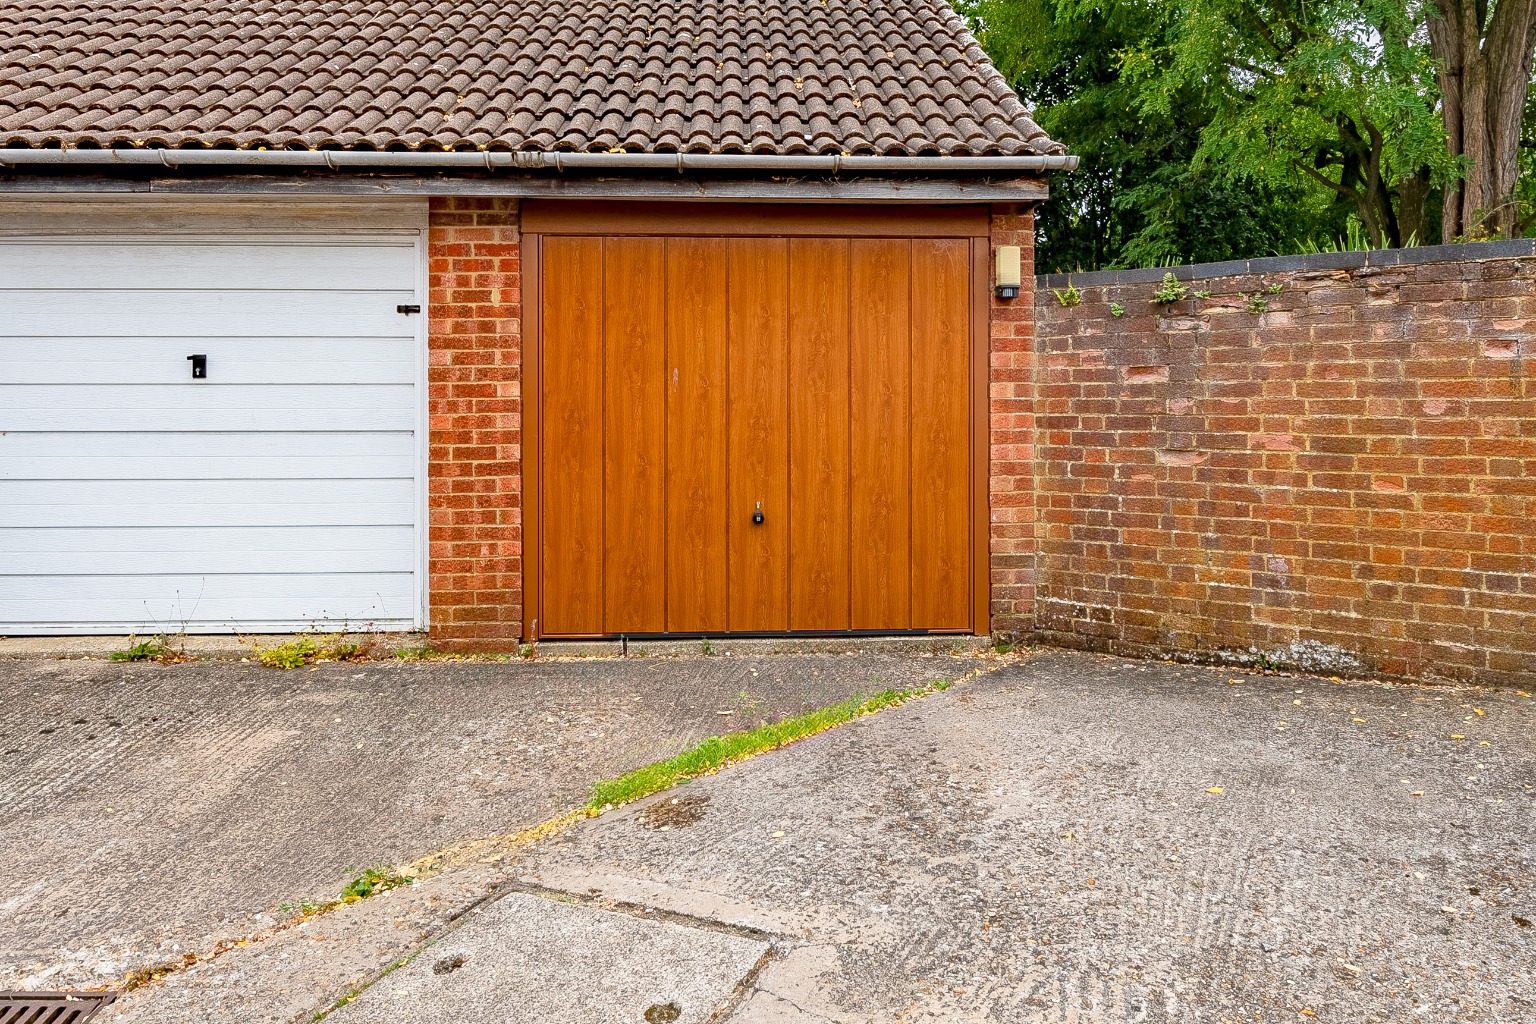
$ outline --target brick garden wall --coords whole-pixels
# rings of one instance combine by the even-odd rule
[[[435,638],[505,640],[520,636],[522,611],[521,340],[521,259],[517,202],[511,199],[433,198],[429,217],[429,588],[431,633]]]
[[[1536,317],[1536,251],[1528,241],[1366,253],[1332,254],[1177,269],[1190,297],[1161,306],[1150,301],[1162,271],[1072,276],[1083,304],[1064,307],[1048,287],[1065,288],[1065,277],[1042,278],[1037,292],[1035,632],[1043,639],[1097,649],[1252,663],[1262,659],[1324,672],[1374,672],[1528,685],[1536,669],[1536,407],[1531,397]],[[994,573],[1015,539],[996,525]],[[994,355],[994,445],[999,409],[998,355]]]

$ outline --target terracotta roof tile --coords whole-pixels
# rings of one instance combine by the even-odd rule
[[[721,152],[1002,155],[1062,151],[1042,133],[944,0],[404,0],[9,0],[0,7],[0,146],[144,145],[400,149],[417,147]]]

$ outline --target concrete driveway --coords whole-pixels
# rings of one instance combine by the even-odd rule
[[[1536,1016],[1536,702],[1524,695],[1277,678],[1060,653],[1043,655],[579,826],[529,852],[510,872],[521,903],[463,927],[433,950],[463,963],[444,975],[421,959],[369,989],[335,1015],[338,1021],[444,1020],[453,1008],[479,1007],[472,1020],[638,1020],[640,1008],[676,1005],[685,1021],[724,1011],[734,1024],[919,1021],[1530,1021]],[[744,948],[731,966],[678,945],[695,978],[736,973],[702,997],[661,974],[615,1013],[594,1012],[580,993],[604,990],[590,955],[562,960],[569,985],[536,1015],[521,1016],[483,1002],[485,990],[509,991],[501,967],[529,954],[518,938],[542,934],[530,896],[574,902],[588,914],[730,930],[772,952],[757,969]]]
[[[303,898],[333,899],[357,869],[408,860],[445,845],[527,827],[582,801],[591,782],[667,756],[709,735],[889,686],[907,686],[972,670],[974,658],[866,654],[760,658],[602,659],[502,664],[469,662],[328,664],[285,673],[235,661],[169,665],[31,660],[0,662],[0,991],[25,984],[58,987],[111,984],[128,972],[269,928]]]
[[[404,1021],[726,1022],[1045,1021],[1531,1021],[1536,1008],[1536,699],[1517,693],[1272,677],[1057,652],[1032,658],[561,831],[498,862],[471,862],[420,884],[352,905],[137,990],[115,1008],[123,1024],[307,1020],[320,1011],[341,1024]],[[348,787],[325,789],[296,821],[344,815],[338,839],[285,838],[286,857],[336,858],[355,829],[380,859],[417,837],[459,835],[578,799],[585,785],[572,781],[543,803],[528,795],[478,803],[472,793],[496,792],[485,754],[464,755],[465,736],[506,728],[505,748],[525,747],[543,709],[499,701],[511,676],[455,679],[458,665],[391,706],[413,708],[443,687],[434,714],[471,705],[421,759],[378,777],[417,796],[480,809],[431,826],[432,813],[409,811],[411,800],[383,796],[363,814],[331,806]],[[603,708],[606,741],[646,672],[714,680],[716,700],[694,699],[701,730],[736,692],[744,666],[707,661],[526,667],[575,730],[564,757],[517,763],[554,773],[554,764],[601,756],[593,708]],[[807,686],[829,662],[785,657],[755,665],[780,693]],[[889,659],[880,670],[883,686],[960,673],[967,661]],[[256,881],[244,907],[320,879],[270,858],[283,885]],[[212,763],[195,787],[240,835],[238,804],[216,795]],[[33,873],[60,872],[98,914],[111,904],[89,894],[89,875],[31,860]],[[850,658],[841,680],[845,688],[875,675],[867,659]],[[112,899],[144,883],[120,869]],[[167,871],[202,854],[160,855]],[[38,843],[63,820],[31,826]],[[357,747],[334,740],[337,758]]]

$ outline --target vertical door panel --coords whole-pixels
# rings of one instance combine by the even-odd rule
[[[797,239],[790,242],[789,354],[790,452],[790,629],[847,631],[851,626],[850,566],[849,241],[845,239]]]
[[[666,629],[673,632],[724,632],[727,628],[726,453],[726,242],[718,239],[670,238],[667,243],[665,296],[667,337],[666,397],[667,444],[666,475]]]
[[[543,241],[541,417],[543,431],[540,455],[541,505],[541,634],[590,634],[603,632],[603,328],[600,290],[589,285],[602,280],[602,239],[550,237]]]
[[[909,323],[911,241],[904,239],[856,239],[851,242],[852,338],[852,472],[851,476],[853,629],[906,629],[912,625],[909,602],[909,404],[910,400]]]
[[[727,241],[729,284],[728,310],[729,440],[729,628],[734,631],[782,631],[788,628],[788,568],[787,399],[787,242],[781,239],[738,238]],[[753,524],[756,503],[761,502],[765,522]]]
[[[605,631],[611,633],[663,632],[665,628],[665,323],[663,298],[664,240],[652,238],[611,238],[606,240],[603,281],[605,438],[604,571]]]
[[[970,500],[969,301],[970,245],[965,239],[914,240],[912,266],[911,377],[918,391],[911,403],[911,610],[913,625],[928,629],[963,629],[971,626],[970,553]]]

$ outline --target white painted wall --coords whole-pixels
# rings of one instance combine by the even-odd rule
[[[400,315],[397,304],[425,304],[425,205],[309,210],[290,204],[240,207],[123,204],[78,211],[54,203],[23,211],[0,204],[0,634],[377,628],[404,629],[425,625],[424,315]],[[186,355],[208,355],[208,379],[194,381]]]

